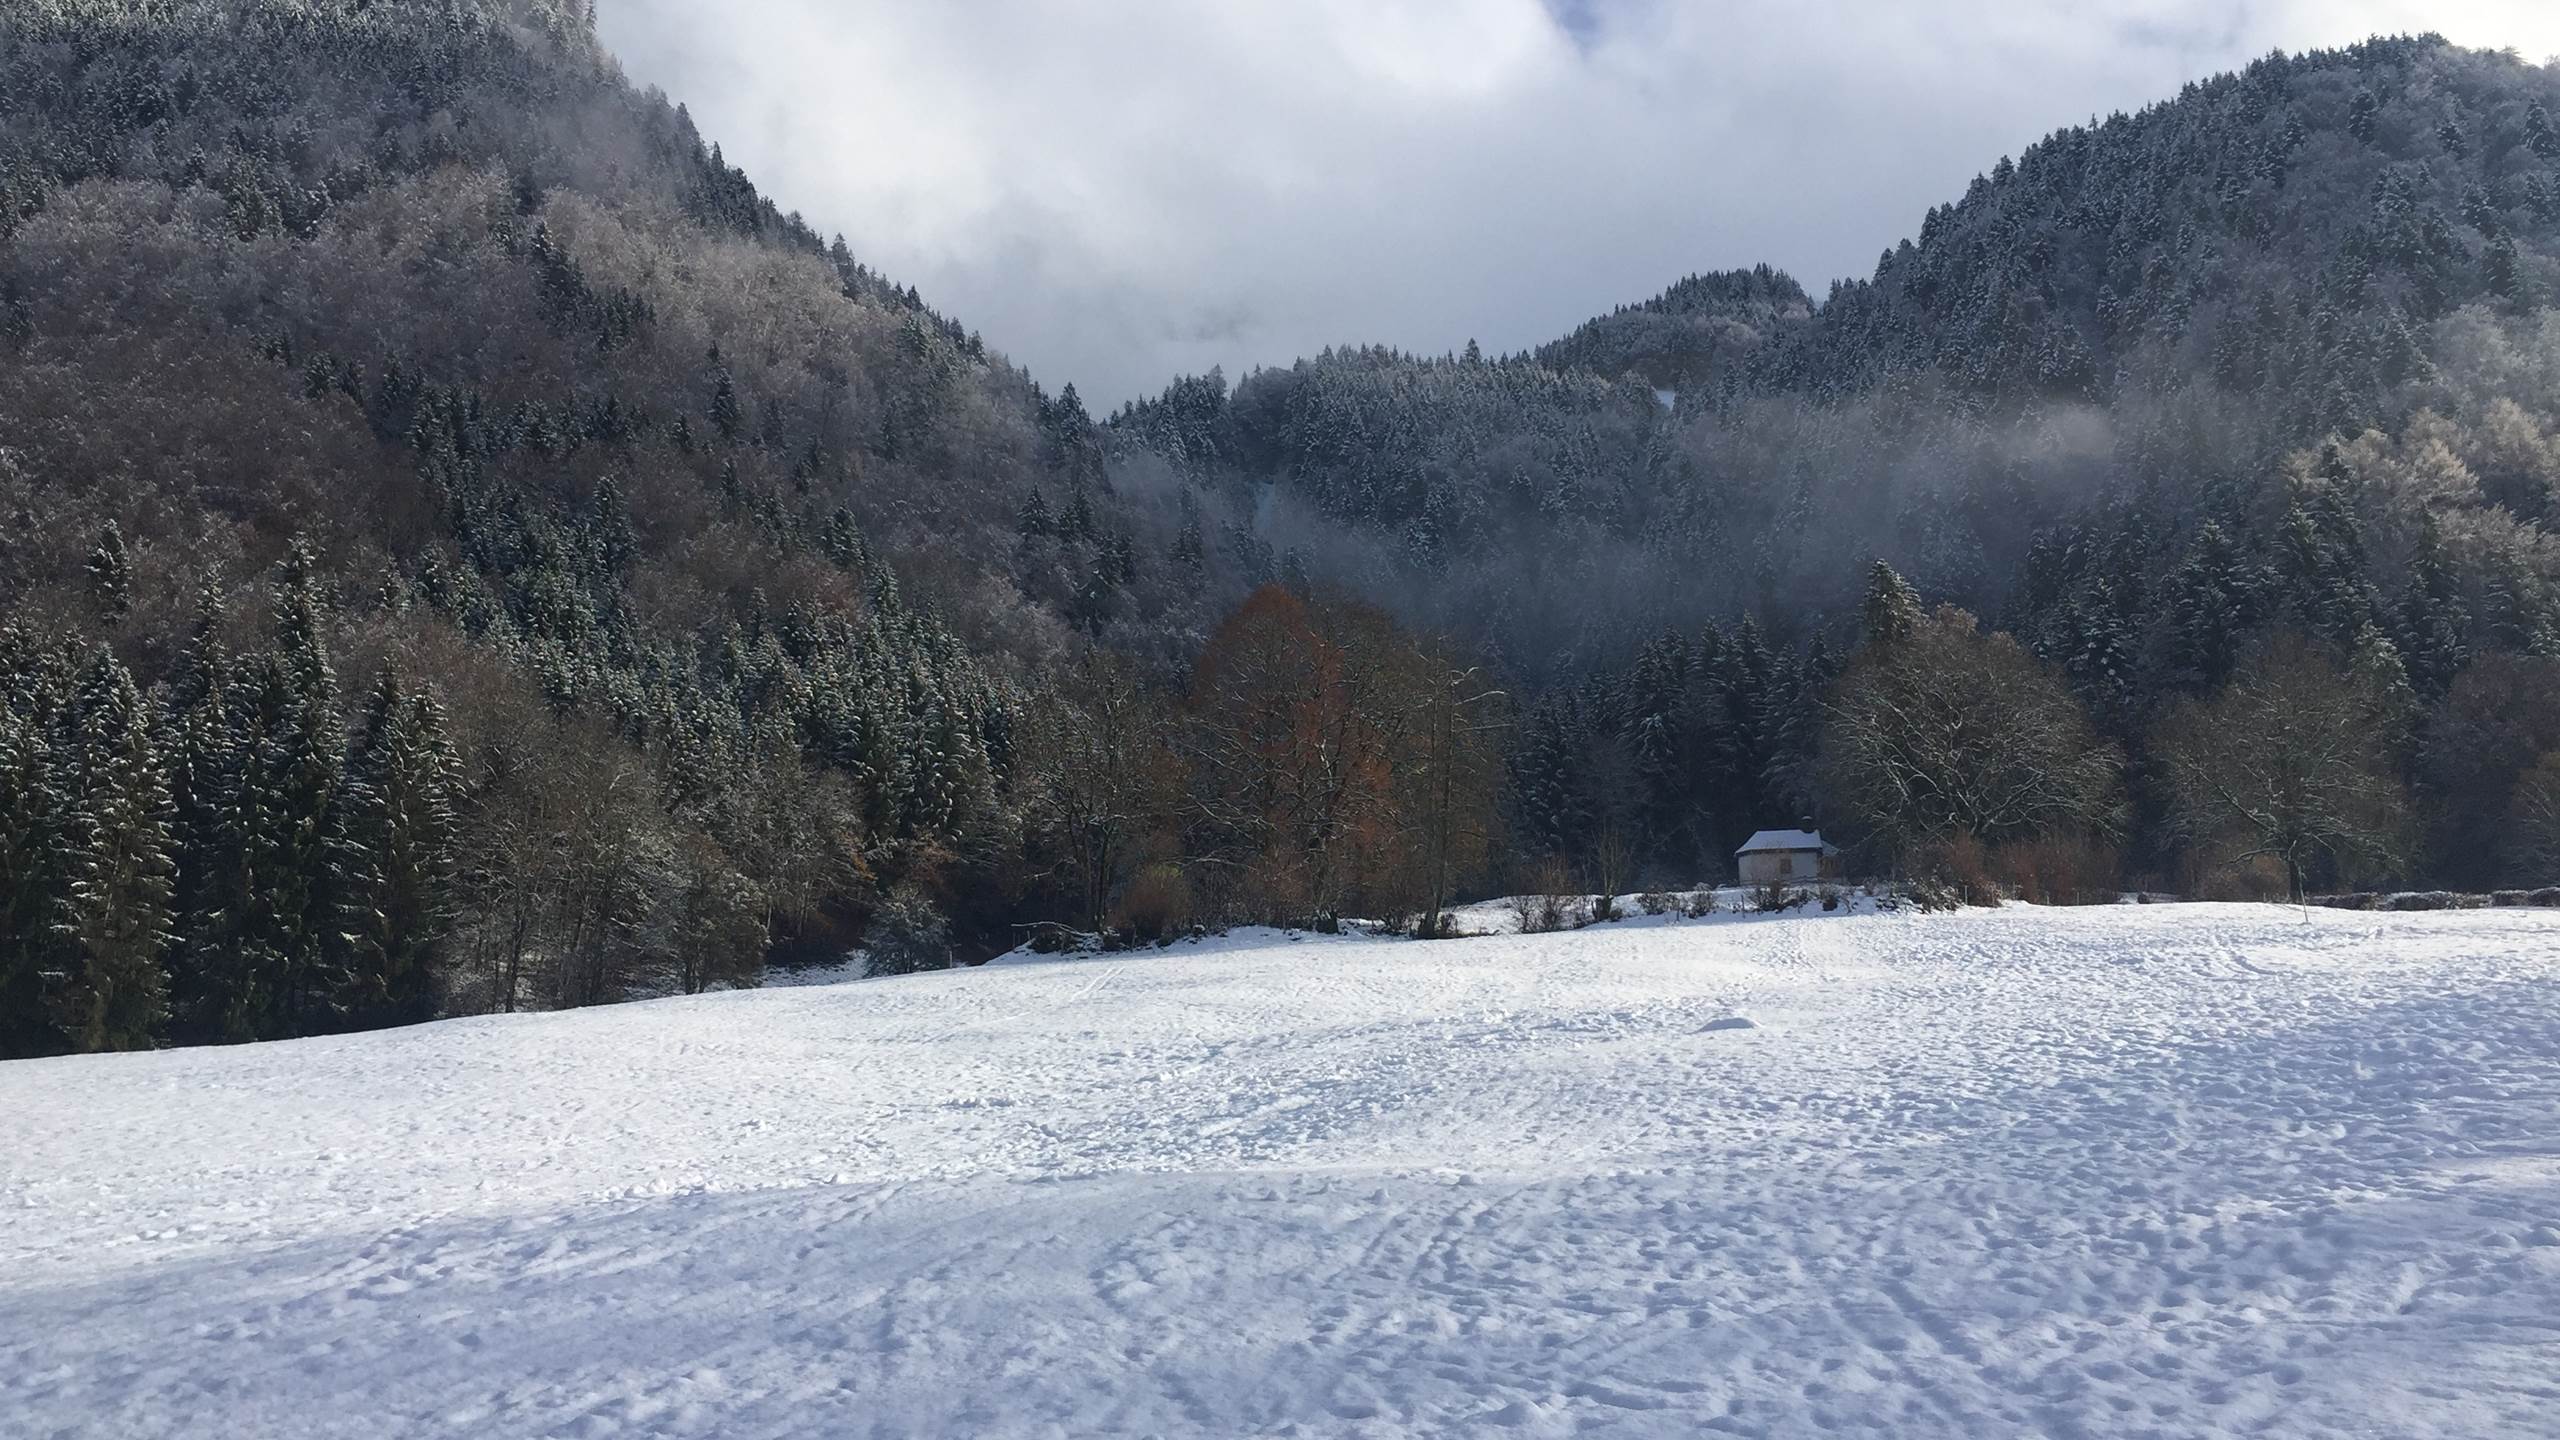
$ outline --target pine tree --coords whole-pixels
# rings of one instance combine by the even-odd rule
[[[2060,611],[2065,642],[2058,659],[2073,688],[2104,730],[2124,723],[2132,716],[2136,645],[2112,583],[2101,574]]]
[[[70,883],[61,923],[74,964],[51,1000],[56,1024],[72,1047],[84,1051],[148,1048],[166,1015],[166,978],[162,960],[170,940],[173,868],[168,784],[150,734],[144,704],[129,675],[111,654],[101,652],[83,677],[75,703],[79,752],[71,784],[71,812],[65,835]]]
[[[102,621],[110,625],[118,624],[128,616],[132,607],[133,565],[118,524],[111,519],[104,527],[99,541],[86,562],[92,600]]]
[[[2516,243],[2513,235],[2500,233],[2490,239],[2483,252],[2483,279],[2490,293],[2506,301],[2511,307],[2521,310],[2527,306],[2528,293]]]
[[[1085,487],[1079,483],[1072,488],[1069,502],[1056,527],[1056,533],[1064,539],[1088,541],[1096,537],[1096,520],[1090,497]]]
[[[2366,696],[2372,725],[2391,754],[2405,761],[2421,707],[2398,648],[2378,626],[2368,619],[2360,627],[2349,652],[2348,673],[2362,688]]]
[[[1019,537],[1026,540],[1044,538],[1050,535],[1055,527],[1048,502],[1042,490],[1035,488],[1029,490],[1017,513],[1016,531]]]
[[[1207,572],[1205,546],[1197,510],[1187,510],[1173,547],[1172,561],[1173,571],[1186,595],[1198,596],[1205,588]]]
[[[2203,692],[2220,686],[2238,663],[2243,639],[2255,625],[2256,578],[2241,553],[2218,524],[2207,522],[2199,531],[2184,563],[2170,580],[2171,606],[2166,667],[2174,685]]]
[[[744,413],[740,397],[730,373],[724,367],[717,375],[710,404],[710,418],[715,430],[724,441],[735,442],[743,431]]]
[[[168,691],[163,724],[171,770],[177,885],[175,895],[176,939],[170,956],[173,1036],[183,1041],[246,1037],[245,1016],[257,1007],[248,992],[255,982],[238,941],[253,878],[245,851],[242,783],[246,744],[236,699],[233,660],[220,641],[221,601],[210,589],[200,599],[197,625]]]
[[[1689,682],[1687,647],[1675,631],[1655,638],[1640,651],[1626,684],[1624,711],[1643,822],[1642,844],[1648,853],[1660,853],[1673,846],[1685,823],[1693,785],[1688,771],[1689,751],[1681,731],[1681,714]]]
[[[858,576],[868,567],[868,552],[857,525],[849,511],[840,505],[831,512],[820,535],[820,547],[837,567]]]
[[[458,866],[453,798],[458,784],[458,761],[445,737],[442,710],[429,695],[411,693],[395,672],[386,671],[366,704],[340,800],[341,834],[340,863],[347,871],[344,917],[348,954],[338,1004],[348,1024],[359,1027],[413,1023],[433,1016],[434,984],[453,921],[452,888]]]
[[[1521,725],[1519,740],[1510,757],[1516,845],[1525,854],[1538,858],[1565,853],[1578,839],[1567,813],[1566,786],[1569,761],[1564,723],[1557,702],[1550,697],[1532,710]]]
[[[2378,118],[2381,106],[2376,96],[2369,89],[2357,93],[2351,102],[2348,129],[2352,137],[2361,143],[2371,144],[2378,133]]]
[[[2441,697],[2470,658],[2471,617],[2444,558],[2441,528],[2431,513],[2422,524],[2419,544],[2410,566],[2410,585],[2403,598],[2397,642],[2410,678],[2423,698]]]
[[[13,274],[0,281],[0,340],[12,348],[22,347],[34,337],[33,310],[31,300],[19,278]]]
[[[1889,645],[1908,638],[1923,618],[1922,602],[1916,591],[1885,561],[1878,559],[1871,565],[1861,614],[1866,642],[1871,645]]]
[[[1763,753],[1760,772],[1762,793],[1775,812],[1795,816],[1811,809],[1815,798],[1814,763],[1820,744],[1825,692],[1833,678],[1830,652],[1818,636],[1804,656],[1778,665],[1762,726]]]
[[[307,542],[297,540],[286,558],[277,587],[275,628],[281,650],[258,659],[247,678],[238,822],[248,885],[242,897],[237,960],[244,973],[225,1027],[238,1038],[270,1038],[313,1033],[333,1023],[332,1001],[342,988],[345,947],[339,899],[346,886],[345,853],[335,814],[345,751],[334,676],[325,644],[315,558]]]
[[[2351,643],[2359,630],[2370,623],[2378,605],[2367,575],[2361,522],[2342,490],[2344,468],[2333,447],[2324,461],[2324,474],[2331,475],[2330,484],[2297,494],[2282,523],[2276,579],[2283,608],[2295,627],[2338,644]]]
[[[41,726],[13,704],[0,706],[0,1058],[49,1053],[60,1046],[47,999],[62,977],[60,917],[67,887],[62,830],[65,806],[50,744]],[[22,634],[7,648],[13,659],[24,650]]]
[[[1768,824],[1773,807],[1764,789],[1772,751],[1768,741],[1771,723],[1778,719],[1774,681],[1776,664],[1755,620],[1746,616],[1734,629],[1724,647],[1720,686],[1724,711],[1716,747],[1714,792],[1723,803],[1728,830],[1738,831]]]

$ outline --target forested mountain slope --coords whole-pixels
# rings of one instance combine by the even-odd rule
[[[1200,643],[1209,579],[1175,562],[1180,517],[1140,513],[1104,485],[1096,434],[1070,390],[1053,399],[965,331],[769,202],[666,100],[625,83],[574,6],[264,1],[243,6],[69,0],[0,10],[0,573],[11,816],[10,1021],[46,1025],[38,975],[125,967],[167,942],[170,993],[53,1001],[102,1034],[165,1002],[179,1036],[255,1036],[427,1012],[440,1003],[423,950],[470,961],[494,1005],[608,999],[650,974],[688,985],[759,964],[767,935],[834,949],[864,909],[908,881],[993,925],[1041,869],[1024,790],[1042,720],[1026,679],[1096,633],[1139,655],[1184,657]],[[1017,511],[1045,493],[1059,517],[1040,544],[1016,544]],[[112,934],[112,912],[165,912],[168,934]]]
[[[1757,611],[1765,622],[1847,612],[1867,556],[1889,558],[1928,594],[2034,625],[2061,605],[2101,606],[2134,631],[2162,612],[2144,591],[2175,571],[2209,520],[2256,562],[2273,563],[2290,509],[2286,457],[2334,439],[2349,445],[2383,599],[2402,602],[2421,509],[2436,513],[2474,617],[2514,645],[2552,626],[2550,391],[2514,357],[2540,353],[2542,307],[2560,297],[2560,75],[2424,37],[2261,61],[2140,112],[2066,130],[1999,164],[1882,258],[1872,279],[1840,285],[1808,316],[1789,306],[1793,282],[1761,271],[1695,279],[1528,356],[1493,363],[1340,351],[1243,380],[1229,397],[1190,381],[1118,418],[1123,445],[1168,456],[1212,484],[1267,494],[1266,509],[1349,528],[1369,544],[1331,547],[1339,575],[1408,600],[1416,616],[1497,639],[1526,665],[1624,652],[1652,626]],[[2436,439],[2469,476],[2436,485],[2402,473]],[[2114,554],[2101,597],[2090,555]],[[1650,391],[1678,388],[1676,414]]]
[[[1608,377],[1634,374],[1661,392],[1706,391],[1747,362],[1756,351],[1799,328],[1812,315],[1812,304],[1794,279],[1763,264],[1753,269],[1686,277],[1657,296],[1591,320],[1566,337],[1537,348],[1533,358],[1551,370],[1583,369]]]
[[[2079,846],[2076,892],[2266,860],[2174,804],[2172,721],[2260,680],[2270,653],[2353,674],[2320,714],[2353,719],[2390,841],[2287,854],[2290,880],[2531,880],[2560,828],[2560,141],[2560,75],[2424,38],[2268,61],[2006,159],[1859,282],[1818,303],[1768,267],[1696,276],[1521,357],[1346,349],[1245,378],[1189,377],[1105,424],[758,192],[673,102],[627,83],[577,8],[550,0],[24,0],[0,10],[0,1052],[260,1038],[752,981],[767,960],[868,946],[883,968],[943,965],[1048,926],[1154,939],[1197,924],[1388,916],[1429,934],[1456,895],[1682,882],[1722,874],[1740,834],[1822,808],[1880,864],[1966,846]],[[2093,781],[2058,811],[1862,809],[1837,753],[1844,696],[1911,680],[1921,655],[2053,724]]]

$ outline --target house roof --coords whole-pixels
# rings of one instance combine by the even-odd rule
[[[1825,851],[1827,847],[1819,832],[1795,829],[1757,831],[1737,850],[1737,854],[1769,852]]]

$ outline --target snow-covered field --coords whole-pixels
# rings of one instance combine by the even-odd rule
[[[0,1065],[0,1432],[10,1436],[1655,1436],[2560,1436],[2560,912],[2382,914],[2165,906],[1951,915],[1734,917],[1428,945],[1255,936],[1143,954],[435,1025],[405,1032],[247,1048]]]

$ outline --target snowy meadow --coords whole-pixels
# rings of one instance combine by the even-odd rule
[[[1728,916],[1422,944],[1257,932],[1150,952],[442,1023],[337,1039],[0,1064],[0,1430],[14,1436],[2041,1436],[2532,1436],[2560,1427],[2560,912],[2378,914],[2166,904],[1907,915]]]

